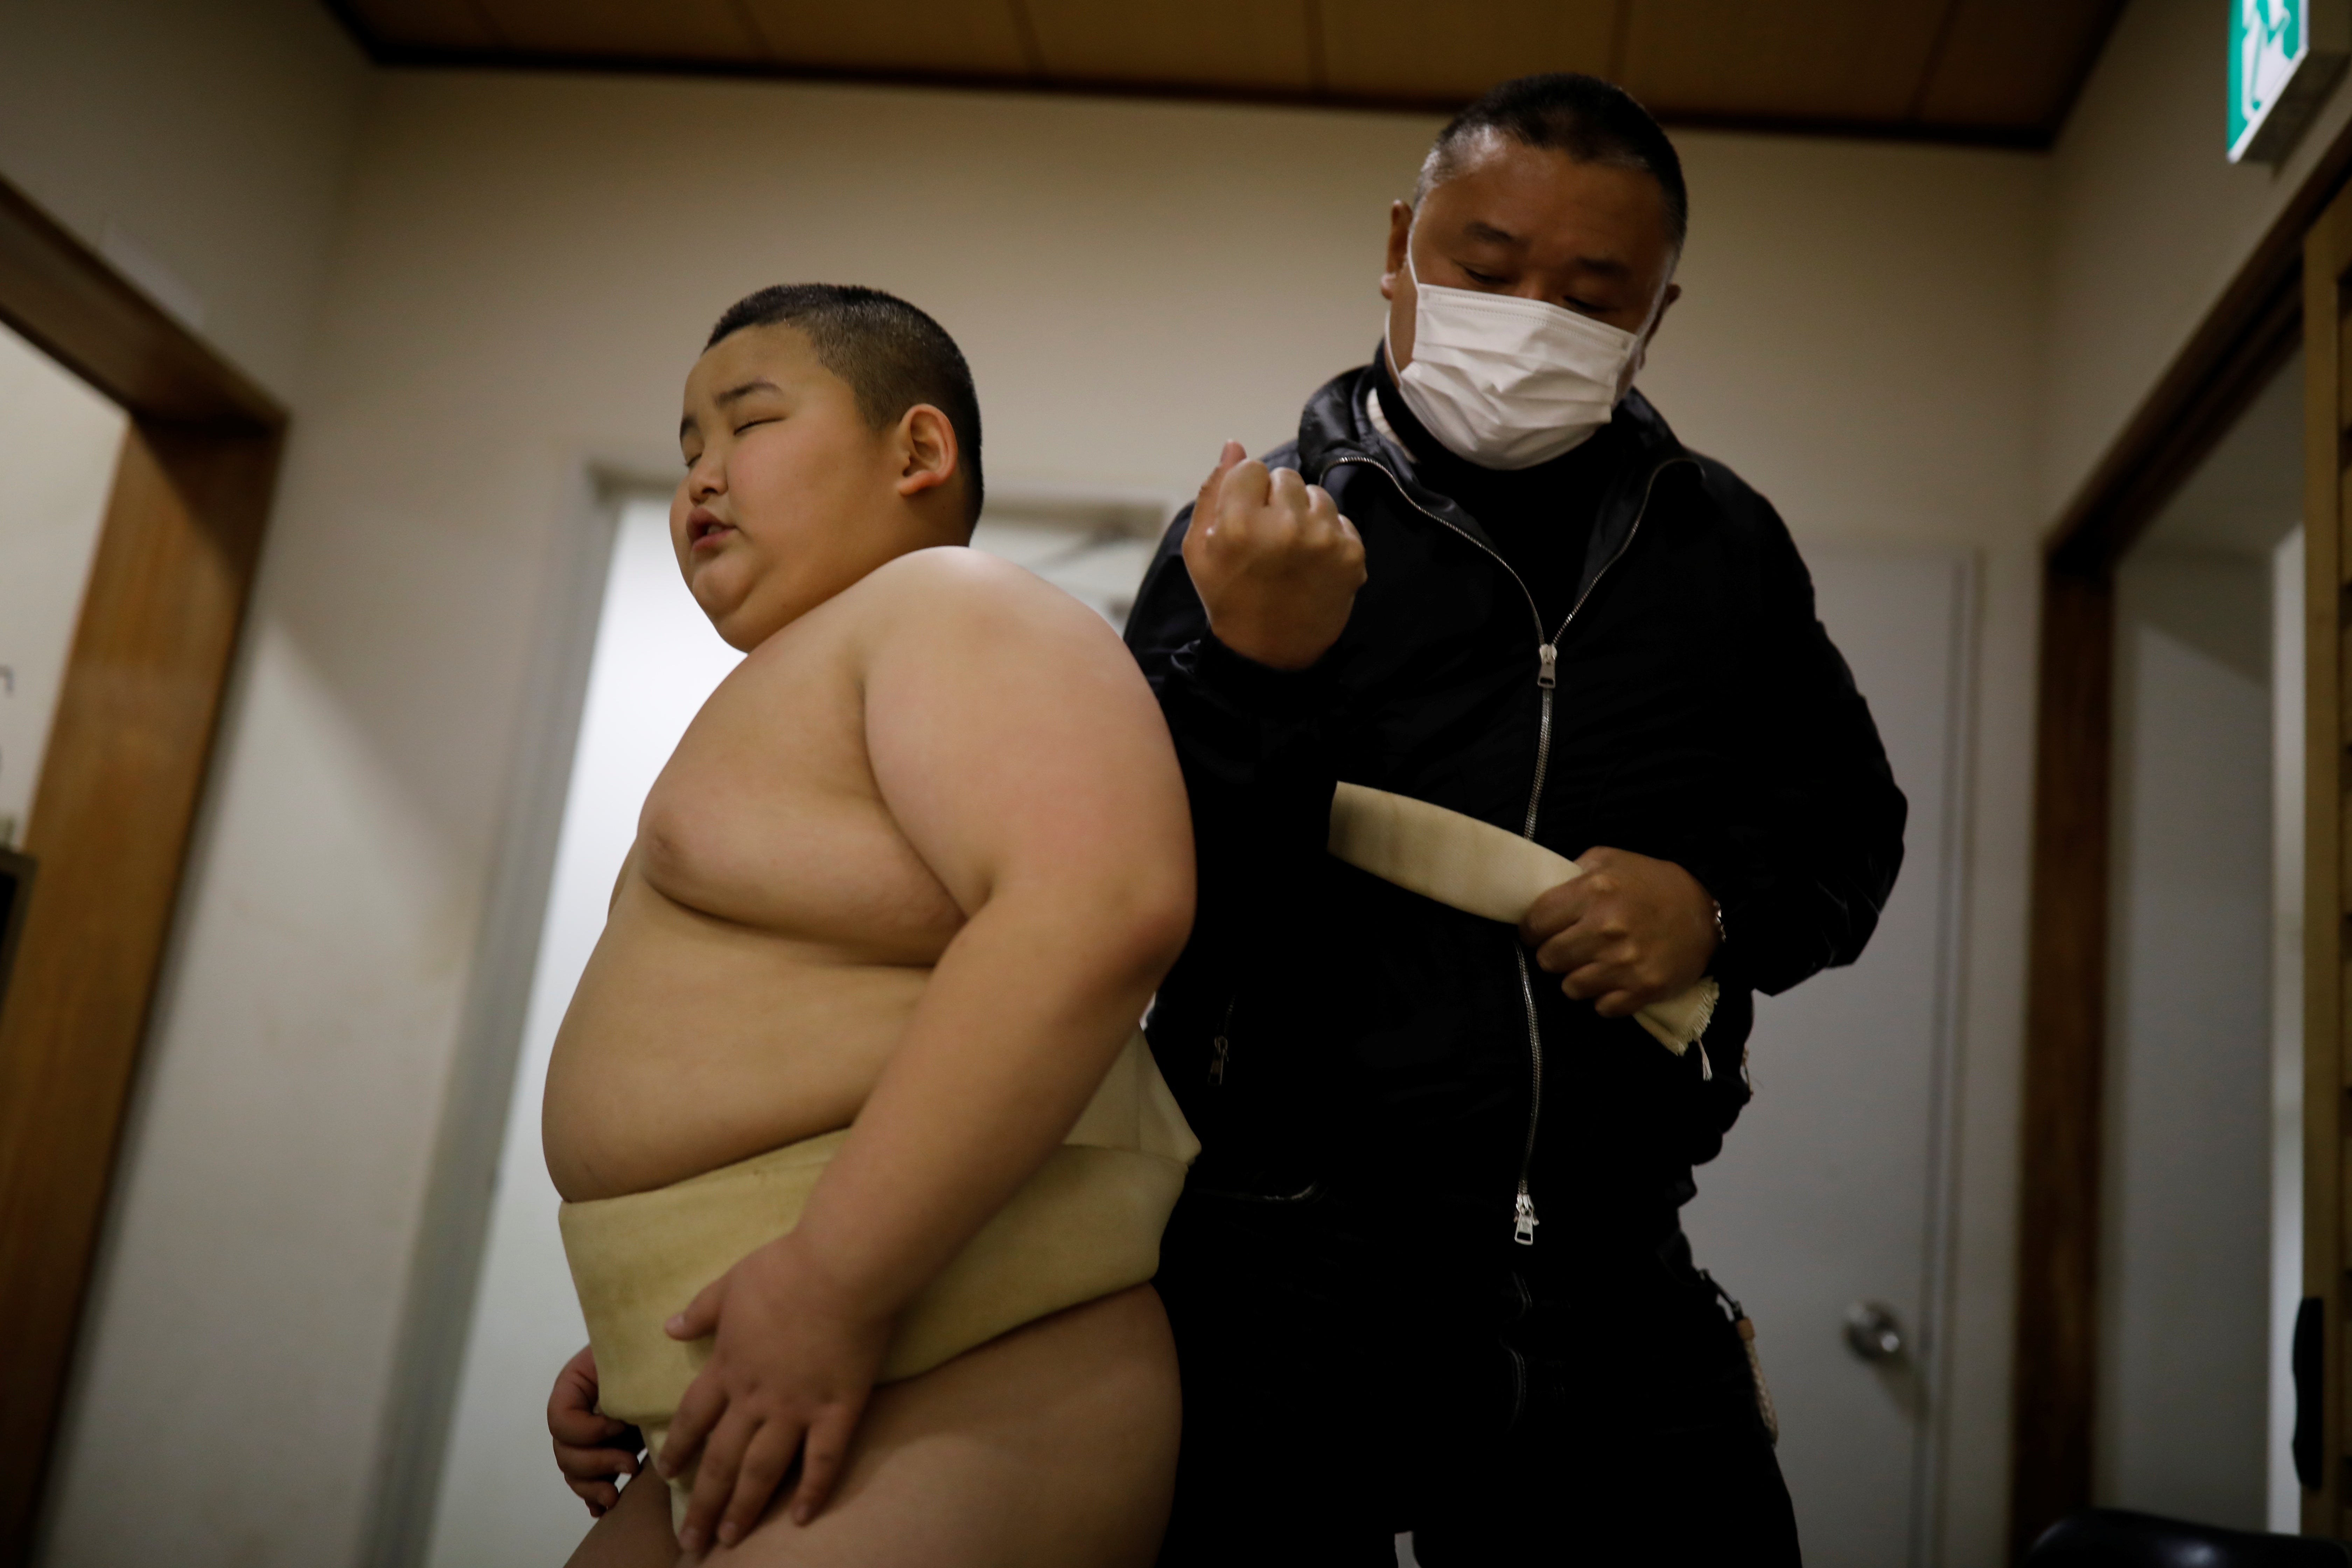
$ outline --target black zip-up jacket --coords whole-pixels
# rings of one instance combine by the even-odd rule
[[[1748,1096],[1743,1058],[1754,988],[1773,994],[1860,953],[1895,878],[1906,811],[1864,699],[1816,616],[1810,576],[1774,510],[1720,463],[1687,451],[1638,393],[1622,402],[1607,434],[1615,448],[1567,622],[1549,626],[1475,518],[1424,487],[1366,414],[1377,368],[1340,375],[1307,403],[1297,439],[1265,458],[1327,488],[1364,540],[1368,576],[1339,642],[1309,671],[1278,672],[1234,654],[1213,639],[1179,552],[1191,511],[1175,519],[1143,583],[1127,638],[1161,701],[1190,791],[1201,877],[1194,935],[1161,990],[1148,1031],[1160,1065],[1204,1144],[1193,1190],[1288,1198],[1341,1188],[1419,1213],[1459,1210],[1500,1231],[1526,1193],[1549,1236],[1670,1218]],[[1630,1019],[1604,1020],[1535,967],[1512,930],[1387,885],[1324,851],[1335,780],[1397,792],[1473,816],[1572,857],[1602,844],[1678,862],[1720,902],[1729,937],[1715,963],[1725,994],[1701,1051],[1674,1057]]]

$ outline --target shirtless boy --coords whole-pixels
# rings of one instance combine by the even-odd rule
[[[1149,1563],[1171,1488],[1179,1404],[1170,1331],[1146,1268],[1114,1290],[1014,1328],[916,1375],[878,1384],[902,1314],[1061,1148],[1132,1037],[1139,1016],[1190,929],[1193,863],[1184,788],[1153,698],[1113,631],[1072,597],[964,545],[981,505],[977,407],[961,353],[929,317],[874,290],[801,285],[758,293],[727,312],[687,381],[672,538],[688,587],[743,663],[713,692],[649,794],[602,934],[557,1039],[543,1104],[544,1150],[568,1217],[848,1128],[791,1229],[662,1307],[672,1341],[714,1340],[644,1479],[622,1424],[596,1414],[597,1363],[583,1350],[560,1379],[549,1415],[566,1477],[599,1517],[574,1563],[669,1564],[683,1551],[741,1563]],[[678,1527],[663,1478],[692,1478]]]

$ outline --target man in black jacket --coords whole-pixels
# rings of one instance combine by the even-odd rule
[[[1687,201],[1673,146],[1633,100],[1591,78],[1549,76],[1505,83],[1450,123],[1391,223],[1381,352],[1308,400],[1297,441],[1254,463],[1230,443],[1195,507],[1178,518],[1144,584],[1128,637],[1160,695],[1191,790],[1201,868],[1200,918],[1149,1024],[1154,1051],[1205,1146],[1166,1238],[1160,1279],[1183,1363],[1186,1435],[1164,1564],[1387,1564],[1394,1532],[1412,1530],[1423,1564],[1797,1562],[1794,1526],[1729,1300],[1694,1265],[1676,1215],[1744,1101],[1750,1001],[1860,953],[1898,868],[1905,809],[1865,704],[1815,616],[1809,575],[1774,510],[1722,465],[1686,450],[1630,383],[1672,300]],[[1542,896],[1516,931],[1382,882],[1325,853],[1336,781],[1431,801],[1576,858],[1587,874]],[[1629,1016],[1709,975],[1723,994],[1700,1047],[1673,1055]]]

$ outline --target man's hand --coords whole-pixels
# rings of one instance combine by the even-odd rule
[[[1354,596],[1366,579],[1362,541],[1323,488],[1307,485],[1294,469],[1270,470],[1230,440],[1223,447],[1218,466],[1202,487],[1182,547],[1182,555],[1216,638],[1237,654],[1275,668],[1296,671],[1312,665],[1337,641],[1351,613]]]
[[[599,1518],[619,1501],[618,1478],[637,1475],[639,1443],[635,1429],[595,1412],[598,1380],[592,1350],[585,1346],[560,1371],[547,1407],[547,1418],[557,1464],[568,1485],[586,1504],[593,1518]]]
[[[1537,951],[1538,967],[1563,975],[1562,991],[1571,998],[1592,1001],[1601,1016],[1622,1016],[1688,989],[1704,975],[1718,944],[1713,903],[1706,890],[1679,865],[1611,847],[1595,847],[1577,858],[1585,874],[1540,895],[1520,921],[1520,939]]]
[[[665,1478],[677,1478],[701,1457],[678,1545],[690,1555],[717,1542],[731,1546],[750,1532],[797,1458],[801,1473],[792,1495],[794,1520],[805,1525],[823,1506],[835,1480],[882,1360],[892,1325],[888,1316],[866,1310],[788,1234],[742,1258],[666,1326],[672,1338],[692,1340],[716,1333],[715,1353],[685,1394],[656,1463]]]

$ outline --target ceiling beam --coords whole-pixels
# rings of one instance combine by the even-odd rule
[[[322,0],[373,63],[385,68],[517,71],[773,80],[1165,101],[1184,101],[1449,116],[1465,104],[1468,95],[1222,85],[1188,81],[1133,80],[816,66],[754,59],[639,57],[520,48],[406,44],[378,39],[345,0]],[[2048,149],[2055,128],[1996,126],[1756,112],[1713,112],[1666,109],[1657,118],[1671,128],[2033,151]]]

